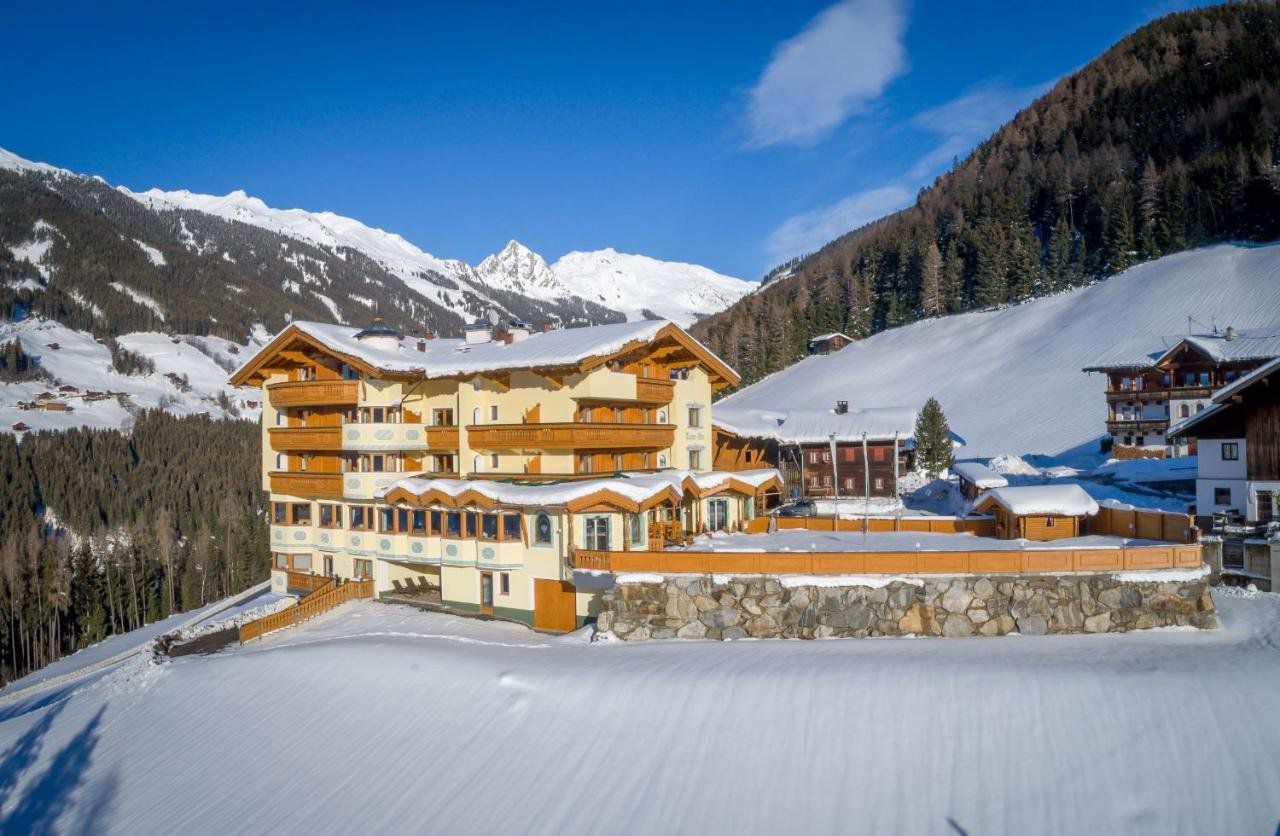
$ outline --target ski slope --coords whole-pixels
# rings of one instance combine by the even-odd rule
[[[584,636],[547,637],[510,624],[472,621],[373,602],[353,603],[250,645],[153,665],[140,657],[78,686],[0,709],[0,832],[29,832],[36,821],[64,832],[119,833],[531,833],[1062,833],[1067,834],[1272,833],[1280,813],[1280,726],[1270,720],[1280,679],[1280,596],[1216,590],[1224,629],[998,639],[586,643]]]
[[[1085,288],[1007,308],[929,320],[883,332],[830,355],[809,357],[716,403],[713,417],[748,424],[760,410],[831,408],[838,398],[857,408],[881,406],[920,406],[930,396],[938,397],[953,431],[966,441],[957,457],[978,458],[1005,453],[1041,455],[1053,460],[1080,461],[1096,457],[1098,440],[1105,432],[1105,377],[1080,370],[1123,353],[1142,355],[1161,347],[1160,337],[1187,333],[1188,315],[1203,323],[1244,330],[1280,322],[1280,243],[1261,246],[1225,244],[1164,257]]]

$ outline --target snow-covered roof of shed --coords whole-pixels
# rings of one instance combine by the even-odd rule
[[[853,338],[840,332],[833,332],[825,334],[813,337],[808,341],[811,343],[824,341],[832,338],[839,337],[849,340],[850,342],[854,341]]]
[[[719,404],[713,411],[713,423],[727,431],[743,437],[772,439],[791,444],[828,442],[833,434],[838,442],[860,441],[865,433],[869,441],[887,441],[897,437],[903,443],[913,438],[918,412],[912,407],[880,407],[853,409],[838,414],[834,409],[776,411],[752,409],[736,409]]]
[[[955,473],[979,488],[985,489],[1006,487],[1008,483],[1007,479],[986,465],[976,462],[958,462],[951,468]]]
[[[1100,510],[1097,502],[1077,484],[1041,485],[996,488],[986,493],[975,503],[974,510],[981,511],[996,503],[1017,516],[1037,515],[1094,516]]]
[[[1125,368],[1153,368],[1162,359],[1185,342],[1201,351],[1216,362],[1268,359],[1280,356],[1280,322],[1255,328],[1234,332],[1229,340],[1225,332],[1184,335],[1173,335],[1161,337],[1149,352],[1140,354],[1130,351],[1119,351],[1105,357],[1095,365],[1087,367],[1083,371],[1100,371]]]

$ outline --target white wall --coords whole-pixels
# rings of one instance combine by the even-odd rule
[[[1229,479],[1244,480],[1247,475],[1246,462],[1247,454],[1245,439],[1199,439],[1197,453],[1198,479]],[[1222,457],[1222,447],[1224,443],[1238,445],[1238,459],[1224,461]]]

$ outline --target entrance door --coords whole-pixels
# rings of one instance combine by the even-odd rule
[[[332,577],[334,573],[333,570],[333,560],[332,556],[326,556],[323,559],[323,574],[328,577]]]
[[[492,615],[493,611],[493,600],[494,596],[493,583],[493,574],[490,572],[482,572],[480,575],[480,609],[482,613]]]
[[[576,591],[573,584],[552,579],[534,579],[534,625],[536,629],[560,632],[569,632],[576,629]]]

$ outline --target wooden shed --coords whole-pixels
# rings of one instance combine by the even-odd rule
[[[973,509],[977,513],[991,512],[995,518],[997,538],[1048,541],[1081,536],[1084,530],[1083,519],[1098,514],[1099,506],[1078,484],[994,488],[981,496]]]
[[[957,475],[961,492],[966,499],[972,500],[991,489],[1007,487],[1008,483],[1007,479],[987,466],[976,462],[959,462],[952,467],[952,471]]]

